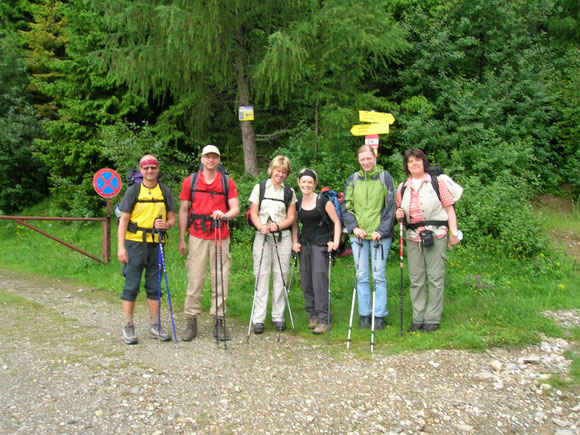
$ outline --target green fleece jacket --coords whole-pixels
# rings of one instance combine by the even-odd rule
[[[350,234],[357,226],[367,232],[366,239],[371,239],[372,232],[376,231],[384,238],[393,238],[392,224],[395,211],[394,186],[392,176],[377,165],[367,173],[362,170],[351,175],[346,182],[345,190],[345,199],[343,205],[343,218],[345,226]]]

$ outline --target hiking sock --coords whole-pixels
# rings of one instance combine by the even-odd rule
[[[133,323],[133,314],[123,314],[123,326],[132,325]]]

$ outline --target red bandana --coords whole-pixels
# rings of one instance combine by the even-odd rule
[[[140,164],[140,166],[141,168],[145,166],[159,166],[157,159],[156,159],[152,157],[141,161]]]

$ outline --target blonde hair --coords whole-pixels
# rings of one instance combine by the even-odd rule
[[[268,176],[272,175],[273,170],[278,168],[284,170],[289,175],[291,171],[291,166],[290,161],[288,157],[281,155],[277,155],[279,156],[274,157],[270,163],[267,172]]]

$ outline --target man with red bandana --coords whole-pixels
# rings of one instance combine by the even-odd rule
[[[159,306],[158,294],[159,272],[158,260],[159,250],[159,231],[166,231],[175,226],[175,200],[169,188],[157,181],[159,170],[159,163],[153,155],[144,155],[139,162],[139,169],[143,177],[143,182],[131,185],[124,194],[120,207],[121,215],[118,228],[118,259],[123,265],[123,275],[126,279],[121,297],[123,309],[123,339],[126,344],[137,344],[138,340],[135,331],[133,320],[136,298],[139,292],[142,275],[145,269],[145,287],[150,320],[150,336],[167,342],[172,338],[161,327],[158,320]]]

